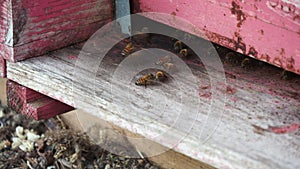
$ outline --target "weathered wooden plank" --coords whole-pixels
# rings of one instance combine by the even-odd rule
[[[201,30],[204,34],[206,38],[221,45],[255,58],[269,63],[293,72],[300,74],[300,31],[300,19],[299,15],[300,11],[300,6],[298,2],[290,0],[268,1],[237,1],[215,0],[216,1],[192,0],[188,1],[184,0],[155,0],[151,1],[143,0],[134,0],[133,5],[136,12],[157,12],[166,13],[174,16],[169,18],[165,17],[156,16],[152,14],[147,15],[149,18],[197,35],[202,36],[197,29]],[[175,16],[185,19],[196,27],[188,27],[176,23]]]
[[[65,46],[86,40],[96,31],[107,22],[112,21],[112,8],[110,0],[80,0],[75,2],[69,0],[49,1],[29,0],[15,1],[17,0],[9,1],[4,0],[2,3],[0,16],[3,18],[1,26],[0,36],[6,37],[0,40],[5,39],[5,43],[1,42],[2,57],[10,61],[14,62],[28,58],[41,55],[53,50],[61,48]]]
[[[300,154],[298,150],[300,146],[299,137],[299,131],[288,132],[284,135],[279,135],[271,131],[271,127],[289,125],[299,122],[299,96],[300,86],[298,77],[290,81],[281,80],[279,76],[280,71],[271,66],[258,67],[247,71],[229,64],[225,64],[227,86],[221,81],[217,82],[218,86],[212,86],[203,65],[191,58],[184,59],[185,63],[189,66],[196,78],[196,85],[190,76],[179,72],[174,75],[180,77],[180,85],[183,89],[179,88],[171,81],[165,86],[151,86],[146,88],[134,85],[136,75],[131,74],[132,70],[138,69],[140,62],[132,66],[122,69],[124,77],[112,74],[123,66],[115,66],[123,60],[120,53],[125,44],[121,44],[117,49],[108,54],[99,68],[88,66],[89,64],[94,65],[98,61],[99,51],[91,52],[84,49],[81,53],[88,67],[79,67],[85,65],[74,65],[80,61],[76,59],[80,51],[71,47],[56,51],[46,56],[31,59],[17,63],[8,63],[8,78],[75,107],[86,111],[98,117],[130,131],[162,144],[188,156],[219,168],[299,168],[299,162]],[[174,125],[173,130],[169,130],[177,116],[181,124]],[[215,102],[216,106],[212,107],[214,117],[209,116],[211,102]],[[168,131],[168,136],[164,137],[155,137],[166,131]],[[189,86],[197,85],[197,91],[189,90]],[[192,128],[186,135],[188,129],[194,119],[196,119]],[[193,100],[191,91],[196,92],[197,99]],[[131,57],[138,59],[142,55],[136,54]],[[226,94],[226,102],[221,98],[222,94]],[[185,100],[180,100],[179,94],[183,94]],[[149,63],[146,56],[141,62]],[[130,82],[123,80],[127,78],[134,79]],[[213,91],[217,93],[218,98],[214,98]],[[210,139],[205,141],[206,136],[211,134]],[[179,143],[175,142],[180,138],[185,138]],[[97,75],[93,74],[93,70],[98,70]],[[102,44],[97,41],[90,44]],[[210,118],[210,124],[206,124],[208,118]],[[159,55],[153,54],[159,59]],[[106,41],[111,39],[100,39]],[[119,78],[113,80],[114,76]],[[221,106],[225,103],[225,108]]]
[[[68,111],[73,110],[73,108],[67,105],[35,91],[19,84],[9,80],[8,82],[7,80],[7,91],[8,103],[9,107],[29,117],[33,118],[37,120],[45,119],[53,117],[56,115],[64,113]]]

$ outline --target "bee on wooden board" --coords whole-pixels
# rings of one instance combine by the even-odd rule
[[[167,78],[166,74],[162,71],[157,71],[155,74],[155,80],[160,81],[161,81],[161,82],[166,80]]]
[[[150,74],[145,75],[138,79],[135,83],[136,85],[140,86],[145,85],[143,86],[147,87],[147,85],[152,84],[155,79],[155,77],[152,73],[148,73]]]
[[[235,65],[239,65],[238,64],[240,61],[236,55],[232,52],[228,52],[225,56],[225,62],[228,63]]]
[[[179,53],[180,54],[182,55],[180,56],[186,57],[190,54],[190,50],[186,49],[181,49]]]
[[[249,69],[251,66],[251,62],[249,58],[247,58],[243,59],[243,61],[241,63],[241,68],[245,69]]]
[[[122,51],[121,54],[122,56],[126,56],[130,54],[134,48],[133,44],[131,42],[129,43],[128,43]]]
[[[182,42],[178,40],[179,41],[176,41],[173,45],[173,47],[174,51],[179,52],[184,46]]]
[[[145,86],[146,89],[147,85],[154,84],[156,82],[162,82],[166,80],[167,79],[167,75],[162,71],[157,71],[154,76],[152,73],[150,73],[145,75],[138,79],[135,83],[135,85],[142,86],[142,85]]]

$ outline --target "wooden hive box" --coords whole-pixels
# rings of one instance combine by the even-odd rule
[[[184,27],[184,25],[179,25],[173,20],[151,15],[147,16],[152,19],[196,35],[201,36],[213,42],[244,54],[269,63],[298,74],[300,74],[300,5],[298,1],[289,0],[263,1],[239,1],[235,0],[231,1],[217,0],[213,1],[197,0],[154,0],[150,1],[146,0],[133,0],[133,7],[136,12],[159,12],[164,13],[182,18],[193,24],[196,28],[190,27]],[[198,29],[205,34],[199,34]]]
[[[191,69],[197,83],[193,82],[190,77],[179,73],[182,83],[183,90],[175,86],[173,95],[159,86],[145,87],[137,86],[132,82],[124,83],[115,80],[113,99],[110,92],[112,82],[110,78],[116,69],[115,61],[124,59],[119,55],[127,43],[122,40],[103,62],[104,67],[99,68],[93,73],[94,67],[89,67],[99,56],[99,52],[92,53],[69,46],[47,53],[40,57],[31,58],[17,63],[7,62],[7,77],[23,86],[31,88],[38,92],[76,108],[88,111],[94,109],[99,110],[92,115],[165,146],[192,158],[209,164],[219,168],[299,168],[299,130],[299,93],[300,89],[298,77],[290,81],[284,81],[277,75],[281,72],[274,67],[266,66],[253,70],[245,71],[240,68],[224,64],[226,83],[219,81],[217,86],[211,86],[209,78],[204,66],[198,60],[188,59],[183,59]],[[151,12],[155,11],[166,12],[175,16],[180,16],[190,21],[206,33],[207,39],[229,48],[294,72],[299,73],[299,25],[298,8],[296,3],[279,1],[275,3],[259,1],[255,2],[237,1],[229,2],[220,0],[214,1],[201,1],[201,6],[199,1],[172,0],[152,1],[136,0],[131,2],[136,12],[142,11]],[[28,49],[33,49],[34,55],[22,54],[22,43],[27,34],[23,31],[21,38],[16,41],[21,44],[9,48],[8,52],[16,50],[16,56],[9,55],[2,57],[11,61],[15,61],[43,53],[40,48],[45,52],[48,51],[47,43],[40,45],[34,46],[34,41],[28,44]],[[168,137],[159,139],[156,136],[170,129],[171,124],[181,107],[186,114],[182,118],[178,127],[168,132]],[[191,91],[197,96],[197,101],[192,100],[188,95],[182,108],[176,94],[190,94],[191,90],[185,87],[196,85],[196,90]],[[92,39],[92,44],[103,44],[100,42],[110,42],[114,44],[115,38],[107,36]],[[172,21],[159,18],[147,17],[153,20],[171,26],[176,26]],[[203,131],[214,131],[207,142],[203,143],[201,135]],[[85,68],[78,67],[77,63],[79,55],[87,60]],[[65,41],[58,36],[51,34],[55,40],[59,39],[65,45],[73,43],[73,37]],[[168,111],[161,115],[162,106],[156,106],[168,102]],[[191,121],[195,122],[188,136],[183,128],[190,125]],[[212,90],[226,96],[226,100],[222,97],[213,97]],[[81,82],[74,83],[74,74],[77,70]],[[209,116],[209,109],[212,102],[218,105],[212,107],[214,116]],[[195,34],[192,29],[178,26],[179,29]],[[269,18],[268,12],[277,14],[274,20]],[[125,74],[137,66],[123,68]],[[205,118],[214,121],[206,128]],[[148,103],[150,99],[157,101],[152,105]],[[44,35],[50,46],[54,44]],[[47,20],[48,14],[38,21]],[[63,31],[65,27],[60,25],[58,29]],[[219,114],[223,114],[221,119],[216,118]],[[266,18],[270,20],[272,24],[265,22]],[[143,94],[152,93],[149,98]],[[185,138],[177,144],[178,138]],[[159,45],[170,43],[162,41]],[[289,13],[282,15],[288,9]],[[294,43],[279,43],[288,41]],[[143,49],[137,46],[136,50]],[[127,89],[133,92],[126,93]],[[22,3],[15,6],[19,8]],[[56,3],[64,1],[52,1]],[[62,15],[68,19],[68,15]]]
[[[5,76],[4,70],[5,64],[4,59],[8,61],[15,62],[29,58],[42,55],[46,53],[87,39],[104,24],[112,20],[112,7],[109,0],[84,0],[74,1],[68,0],[50,1],[28,0],[23,0],[19,1],[15,0],[0,0],[0,17],[1,15],[0,37],[1,41],[0,46],[0,75]]]

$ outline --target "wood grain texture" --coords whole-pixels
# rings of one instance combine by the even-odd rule
[[[64,113],[68,111],[73,110],[73,108],[65,104],[53,99],[48,97],[33,90],[18,84],[14,82],[9,80],[8,82],[7,80],[7,88],[8,106],[14,110],[34,119],[37,120],[45,119],[53,117],[56,115]]]
[[[0,99],[1,105],[6,106],[7,106],[7,102],[6,89],[6,85],[7,79],[5,78],[0,78]]]
[[[291,81],[282,81],[278,75],[281,71],[271,66],[266,66],[259,68],[255,71],[248,71],[242,70],[238,67],[233,67],[228,64],[223,64],[226,71],[226,86],[222,81],[217,82],[218,86],[210,86],[210,81],[203,65],[192,59],[183,60],[192,70],[197,83],[193,84],[190,76],[180,72],[176,75],[180,76],[182,89],[175,85],[172,80],[166,85],[145,87],[133,85],[137,75],[131,76],[131,71],[137,68],[137,66],[123,67],[124,78],[128,78],[133,80],[125,83],[122,77],[116,81],[112,79],[116,71],[123,66],[115,66],[123,59],[120,55],[121,50],[127,44],[122,44],[105,58],[99,67],[85,67],[75,66],[80,51],[71,47],[62,49],[41,57],[31,59],[17,63],[8,63],[8,78],[67,104],[86,111],[100,118],[129,131],[143,136],[148,139],[159,143],[166,147],[171,147],[176,151],[198,160],[219,168],[299,168],[300,149],[300,131],[290,132],[282,135],[267,131],[268,126],[279,126],[299,123],[300,92],[299,77]],[[99,56],[98,52],[93,53],[82,50],[81,55],[87,65],[93,65]],[[212,96],[213,87],[218,96],[227,95],[225,104],[221,98]],[[177,116],[180,122],[170,132],[169,130]],[[168,130],[168,136],[161,138],[156,136],[161,134]],[[189,90],[189,86],[197,85],[197,91]],[[191,91],[196,92],[197,100],[193,100]],[[209,109],[212,102],[216,102],[217,106],[212,107],[213,112]],[[194,120],[193,126],[186,136],[187,130]],[[179,94],[183,94],[185,101],[180,99]],[[137,59],[142,56],[137,54],[132,56]],[[185,138],[179,143],[175,142],[179,138]],[[98,70],[96,75],[92,73],[94,69]],[[145,57],[143,62],[148,62]],[[209,139],[204,141],[209,134]],[[210,119],[210,125],[206,123]],[[184,104],[179,104],[181,100]]]
[[[112,17],[112,8],[109,0],[81,0],[73,1],[69,0],[49,1],[40,1],[24,0],[20,1],[16,0],[10,1],[3,1],[1,8],[1,17],[5,19],[2,20],[4,27],[2,26],[0,36],[10,37],[10,44],[5,44],[1,43],[6,52],[2,54],[2,57],[10,61],[16,62],[28,58],[41,55],[53,50],[61,48],[87,39],[96,31],[107,22],[111,21]],[[7,28],[6,24],[10,24],[10,29]],[[9,8],[11,11],[7,12]]]
[[[172,17],[168,19],[165,17],[158,17],[151,14],[147,16],[152,19],[191,33],[201,36],[221,45],[255,58],[269,63],[293,72],[300,74],[300,23],[300,7],[299,2],[291,0],[267,1],[237,1],[217,0],[213,1],[197,0],[178,0],[174,1],[168,0],[155,0],[151,1],[145,0],[134,0],[135,12],[157,12],[166,13],[186,20],[196,26],[194,27],[187,27],[176,23],[176,20]],[[197,30],[200,30],[204,33],[201,35]]]
[[[12,15],[11,5],[9,0],[4,0],[0,1],[0,45],[0,77],[5,77],[6,75],[6,64],[4,58],[12,55],[13,51],[12,46],[12,34],[8,32],[10,32],[11,31]]]

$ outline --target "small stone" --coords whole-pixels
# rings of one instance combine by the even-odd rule
[[[110,169],[111,168],[109,164],[106,164],[105,167],[105,169]]]

